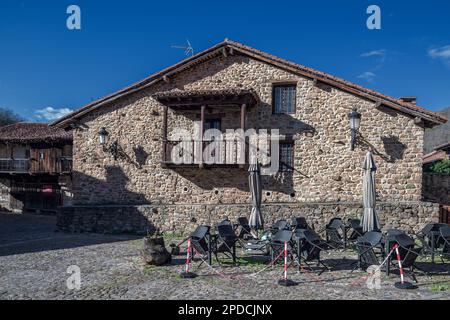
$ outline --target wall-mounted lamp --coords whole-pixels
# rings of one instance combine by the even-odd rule
[[[98,133],[99,140],[99,144],[103,147],[103,151],[109,153],[114,156],[114,160],[116,160],[124,154],[124,153],[117,140],[112,143],[108,146],[109,134],[106,128],[102,127]]]
[[[98,133],[99,138],[99,142],[101,146],[105,146],[107,143],[108,138],[109,134],[106,130],[106,128],[102,127]]]
[[[357,108],[353,108],[352,112],[350,112],[348,116],[349,118],[351,134],[351,148],[352,152],[355,149],[357,133],[358,133],[360,126],[361,118],[361,114],[357,112]]]

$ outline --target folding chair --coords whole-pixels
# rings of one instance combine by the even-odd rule
[[[277,232],[281,230],[285,230],[289,228],[288,220],[282,219],[277,221],[269,228],[270,233],[273,235],[277,233]]]
[[[237,233],[237,237],[240,239],[246,240],[250,238],[254,238],[252,234],[251,233],[251,228],[250,228],[248,219],[245,217],[239,217],[237,220],[237,224],[235,225]]]
[[[358,238],[363,236],[363,228],[361,225],[361,221],[358,219],[351,219],[348,221],[348,225],[350,233],[350,234],[347,239],[347,241],[352,242],[356,242]]]
[[[238,240],[231,223],[229,220],[224,220],[217,225],[217,234],[213,246],[212,251],[216,258],[216,259],[220,265],[219,257],[218,259],[218,254],[221,253],[228,257],[232,258],[234,264],[236,264],[236,243]]]
[[[301,269],[302,261],[311,271],[316,272],[309,262],[317,261],[317,267],[322,266],[321,271],[317,274],[320,275],[326,270],[331,271],[331,268],[329,267],[321,260],[320,255],[321,251],[325,251],[329,249],[329,247],[326,241],[320,238],[320,236],[312,230],[297,230],[294,236],[297,240],[298,245],[297,249],[298,253],[298,259],[299,269]]]
[[[426,225],[420,232],[415,235],[418,240],[420,241],[423,248],[423,254],[431,254],[434,256],[437,252],[442,241],[440,234],[440,228],[446,226],[445,224],[437,223],[432,223]]]
[[[367,270],[367,268],[373,265],[378,266],[380,265],[380,262],[375,251],[375,247],[372,243],[367,241],[367,238],[360,237],[356,242],[356,246],[358,254],[358,261],[355,267],[351,272],[354,272],[357,268],[361,270]]]
[[[296,217],[292,219],[291,223],[291,227],[294,232],[298,229],[302,229],[304,230],[311,229],[308,224],[305,218],[303,217]]]
[[[200,267],[206,259],[209,259],[209,248],[208,241],[207,237],[210,236],[210,226],[200,225],[194,231],[189,238],[191,242],[191,256],[195,258],[195,253],[201,254],[201,264],[197,267]]]
[[[343,238],[344,226],[342,219],[338,218],[334,218],[330,220],[330,221],[326,226],[325,230],[326,232],[326,239],[329,245],[335,249],[342,248],[344,247],[344,242]]]
[[[440,228],[440,235],[439,240],[443,242],[442,250],[440,256],[443,263],[445,263],[444,259],[443,258],[444,256],[449,257],[450,255],[450,227],[449,225],[445,225]]]
[[[422,252],[422,247],[416,247],[414,239],[403,233],[404,234],[399,234],[395,236],[395,242],[398,246],[401,261],[403,269],[409,274],[414,282],[418,282],[413,269],[417,269],[421,271],[426,274],[426,272],[418,267],[415,263],[417,258]],[[392,260],[397,262],[397,255],[393,253]]]
[[[274,259],[278,258],[277,261],[284,250],[285,244],[286,241],[288,244],[288,250],[289,254],[292,259],[293,262],[293,258],[294,252],[291,241],[292,239],[292,232],[289,230],[282,229],[275,233],[272,237],[269,243],[271,255],[271,262],[272,260],[274,264],[275,263]]]

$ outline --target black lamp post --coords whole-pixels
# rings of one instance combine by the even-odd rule
[[[349,118],[350,127],[351,131],[351,150],[353,151],[355,148],[356,141],[356,137],[360,127],[361,118],[361,114],[357,112],[357,108],[353,108],[352,112],[350,112],[348,116]]]

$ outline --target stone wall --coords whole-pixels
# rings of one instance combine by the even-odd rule
[[[214,168],[210,170],[162,168],[160,163],[162,151],[162,106],[150,96],[155,92],[172,90],[221,89],[254,89],[260,100],[258,105],[248,111],[247,128],[280,129],[280,134],[295,135],[299,138],[295,142],[295,172],[265,177],[263,199],[265,203],[292,202],[319,202],[360,201],[362,190],[362,162],[370,146],[375,150],[378,169],[376,177],[378,197],[383,202],[404,201],[419,201],[421,197],[422,171],[421,159],[422,155],[423,128],[415,124],[412,118],[392,110],[378,108],[372,102],[328,86],[316,85],[310,80],[268,64],[236,54],[228,57],[218,57],[191,68],[171,78],[170,83],[159,83],[93,111],[78,120],[85,129],[77,129],[74,135],[74,166],[73,181],[74,205],[145,204],[178,204],[193,203],[213,205],[220,204],[250,203],[246,170]],[[292,115],[272,115],[272,85],[280,82],[293,82],[297,84],[297,100],[296,113]],[[117,141],[129,157],[129,161],[117,160],[105,153],[99,145],[97,133],[102,126],[108,130],[111,141]],[[362,115],[361,135],[355,151],[349,151],[350,132],[347,115],[355,106]],[[169,132],[177,127],[192,128],[192,117],[171,111],[169,115]],[[227,114],[226,123],[238,123],[238,114]]]
[[[5,210],[10,211],[11,209],[11,205],[10,200],[11,202],[10,195],[10,180],[5,178],[1,178],[0,181],[0,210]]]
[[[144,233],[157,229],[185,234],[190,233],[199,224],[214,225],[227,217],[232,221],[236,221],[237,217],[248,216],[251,210],[251,206],[246,204],[224,205],[199,205],[153,205],[131,206],[83,206],[63,207],[58,215],[57,226],[59,230],[69,232],[126,233]],[[357,203],[279,203],[263,205],[262,210],[266,225],[270,225],[278,219],[283,218],[290,219],[297,216],[304,216],[310,225],[317,230],[321,230],[332,217],[340,217],[346,220],[350,218],[359,218],[362,214],[362,206]],[[411,232],[418,232],[425,224],[439,221],[439,205],[431,203],[417,202],[397,202],[395,203],[378,203],[376,208],[379,215],[383,229],[398,228]]]
[[[423,177],[423,196],[424,200],[429,201],[436,202],[442,204],[450,204],[450,174],[432,173],[424,172]]]

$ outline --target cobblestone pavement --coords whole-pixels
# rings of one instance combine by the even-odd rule
[[[248,263],[249,258],[242,259],[239,267],[217,267],[213,270],[205,266],[196,271],[197,261],[194,265],[194,271],[199,274],[199,278],[187,280],[179,278],[179,272],[183,269],[184,256],[174,257],[171,266],[157,267],[144,266],[139,254],[142,244],[142,239],[123,236],[98,235],[90,234],[63,234],[54,232],[54,217],[16,216],[0,213],[0,299],[249,299],[253,298],[262,299],[450,299],[450,284],[449,269],[441,264],[436,267],[440,272],[429,277],[419,276],[419,287],[414,290],[398,290],[393,285],[398,279],[398,275],[392,275],[388,278],[383,273],[381,289],[375,290],[367,289],[365,282],[365,273],[358,271],[350,273],[355,257],[353,252],[340,252],[322,256],[328,264],[342,262],[331,272],[325,272],[319,277],[309,272],[297,273],[296,269],[289,269],[289,277],[299,284],[294,287],[281,287],[276,284],[282,273],[281,264],[255,275],[253,274],[266,267],[265,263]],[[70,265],[78,265],[81,270],[81,290],[67,290],[66,281],[69,276],[66,272]]]

